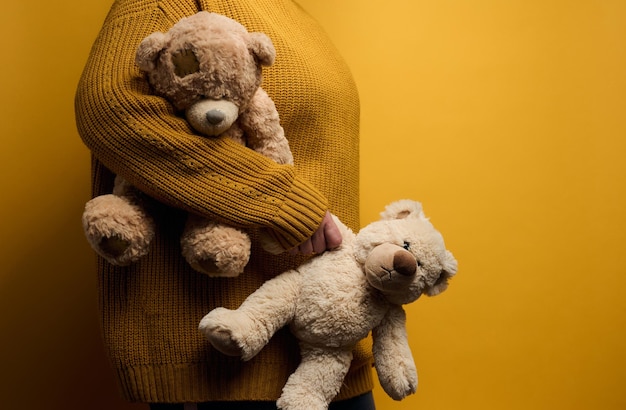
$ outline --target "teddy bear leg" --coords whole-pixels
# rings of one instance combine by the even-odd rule
[[[381,387],[393,400],[401,400],[416,391],[418,383],[417,372],[409,344],[406,328],[406,313],[400,305],[392,305],[380,324],[372,329],[373,346],[372,350],[376,369]]]
[[[213,277],[235,277],[242,273],[250,258],[251,241],[248,235],[240,230],[205,219],[195,215],[189,215],[185,229],[181,238],[182,253],[186,260],[195,270]]]
[[[100,255],[113,265],[123,266],[135,262],[148,253],[151,242],[154,236],[154,222],[141,206],[134,203],[126,197],[108,194],[96,197],[87,202],[82,217],[82,222],[85,235],[92,248]]]
[[[292,320],[299,291],[298,282],[301,276],[295,271],[289,271],[267,281],[259,288],[247,297],[238,309],[232,310],[220,307],[209,312],[200,322],[199,329],[217,350],[225,354],[235,356],[241,356],[244,361],[251,359],[266,345],[274,334]]]
[[[316,410],[326,410],[329,404],[338,393],[349,368],[352,358],[352,350],[338,349],[322,349],[301,343],[301,362],[297,369],[289,378],[283,389],[281,397],[277,400],[277,408],[284,410],[295,410],[299,409]]]
[[[213,310],[202,319],[199,325],[199,330],[204,334],[215,349],[228,356],[240,356],[242,360],[247,361],[254,357],[269,341],[273,333],[264,326],[263,322],[256,319],[238,310],[231,310],[220,307]]]

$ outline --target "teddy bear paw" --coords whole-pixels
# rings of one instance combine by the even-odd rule
[[[123,238],[117,235],[114,235],[110,237],[102,237],[98,244],[99,250],[108,258],[114,260],[118,260],[124,253],[130,245],[130,241]]]
[[[236,335],[237,312],[224,308],[220,307],[213,310],[203,317],[199,325],[199,329],[209,341],[214,348],[224,354],[230,356],[243,356],[244,350],[241,346]]]
[[[194,269],[211,277],[235,277],[242,273],[250,258],[251,241],[248,235],[238,229],[210,222],[197,224],[185,232],[181,238],[181,244],[183,256]]]
[[[113,265],[124,266],[135,262],[148,253],[151,242],[154,236],[154,224],[150,216],[146,214],[142,208],[119,196],[109,194],[96,197],[87,202],[82,217],[83,226],[86,238],[96,252]]]
[[[405,366],[400,365],[396,368],[394,373],[386,374],[382,373],[379,368],[379,381],[385,392],[392,398],[399,401],[416,392],[418,383],[417,372],[413,367],[409,368],[405,368]]]
[[[258,327],[254,320],[244,312],[218,307],[209,312],[201,321],[199,325],[200,332],[203,333],[215,349],[229,356],[239,356],[242,360],[247,361],[251,359],[266,345],[269,340],[269,334],[263,331],[262,327]]]

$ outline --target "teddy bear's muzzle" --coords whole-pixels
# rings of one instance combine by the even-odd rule
[[[385,243],[377,246],[370,253],[365,262],[364,268],[368,282],[374,287],[380,290],[393,292],[405,289],[407,285],[413,281],[417,271],[417,262],[415,258],[411,253],[397,245],[389,243]]]
[[[197,131],[208,136],[217,136],[223,133],[230,128],[237,119],[239,114],[239,109],[235,104],[229,101],[221,99],[219,100],[205,99],[197,102],[186,110],[186,117],[192,127]]]

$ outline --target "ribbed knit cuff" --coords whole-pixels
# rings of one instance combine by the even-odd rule
[[[284,249],[290,249],[300,244],[312,236],[312,235],[319,227],[328,208],[327,199],[308,183],[300,178],[296,177],[293,182],[291,191],[285,196],[283,204],[280,207],[276,216],[272,221],[272,229],[275,235],[275,238]]]

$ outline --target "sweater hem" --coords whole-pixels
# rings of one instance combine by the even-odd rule
[[[280,395],[283,387],[289,374],[285,374],[280,378],[268,380],[265,369],[259,369],[258,374],[254,373],[246,378],[240,377],[229,378],[219,374],[219,370],[207,366],[195,364],[163,364],[161,365],[147,365],[129,366],[116,369],[121,394],[127,401],[145,403],[196,403],[214,401],[276,401]],[[339,393],[334,400],[343,400],[355,397],[366,393],[373,389],[371,361],[349,371]],[[281,368],[277,364],[276,369]],[[205,382],[199,383],[199,379]]]

